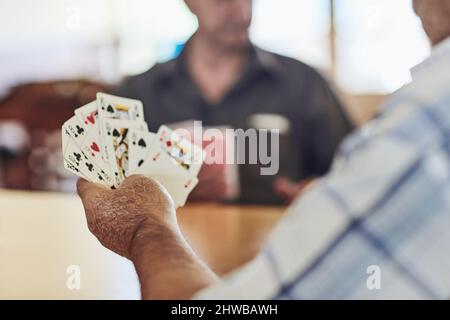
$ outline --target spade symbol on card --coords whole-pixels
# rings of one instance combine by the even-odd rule
[[[112,106],[110,105],[109,104],[106,111],[109,113],[114,113],[114,110]]]
[[[146,147],[146,143],[144,139],[141,138],[138,142],[138,145],[141,147],[145,148]]]
[[[113,136],[115,137],[119,137],[120,135],[119,131],[116,129],[114,129],[112,133]]]
[[[144,161],[145,160],[141,159],[138,164],[138,167],[141,167],[144,162]]]

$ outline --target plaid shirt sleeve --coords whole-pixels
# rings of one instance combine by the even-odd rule
[[[386,103],[379,117],[348,138],[341,147],[330,174],[321,180],[318,185],[296,200],[283,219],[274,229],[263,250],[256,259],[224,279],[222,283],[202,291],[194,298],[201,299],[445,299],[450,296],[450,234],[448,230],[450,222],[450,95],[448,91],[450,59],[448,54],[428,63],[415,82],[401,90]],[[372,286],[373,270],[377,270],[377,286]]]

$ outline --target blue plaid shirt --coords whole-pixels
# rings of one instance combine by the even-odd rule
[[[413,70],[413,82],[400,90],[387,101],[376,118],[348,138],[342,145],[330,173],[292,205],[284,219],[276,227],[260,255],[249,264],[226,277],[221,284],[203,290],[195,297],[203,299],[432,299],[447,299],[450,295],[450,38],[435,48],[430,58]]]

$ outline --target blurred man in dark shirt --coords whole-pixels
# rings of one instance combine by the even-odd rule
[[[343,137],[352,129],[352,125],[335,95],[325,80],[312,68],[298,61],[264,51],[252,45],[249,39],[249,30],[252,14],[252,0],[185,0],[187,6],[198,19],[199,25],[198,30],[188,42],[179,57],[166,63],[158,64],[145,73],[126,80],[115,92],[119,95],[142,100],[150,130],[156,131],[160,125],[191,120],[201,120],[204,126],[229,126],[235,128],[280,129],[280,170],[277,176],[261,176],[258,165],[245,164],[239,166],[240,184],[239,202],[274,204],[281,203],[294,196],[302,182],[312,177],[323,175],[329,168],[335,149]],[[214,171],[213,167],[205,166],[200,175],[199,195],[203,187],[212,199],[224,194],[220,184],[207,183],[201,176],[211,176],[220,180],[220,175],[209,174],[205,171]]]

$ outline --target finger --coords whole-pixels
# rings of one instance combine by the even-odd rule
[[[79,195],[82,199],[84,199],[89,196],[95,194],[103,193],[109,190],[105,187],[101,185],[93,183],[81,178],[79,178],[77,182],[77,191]]]

